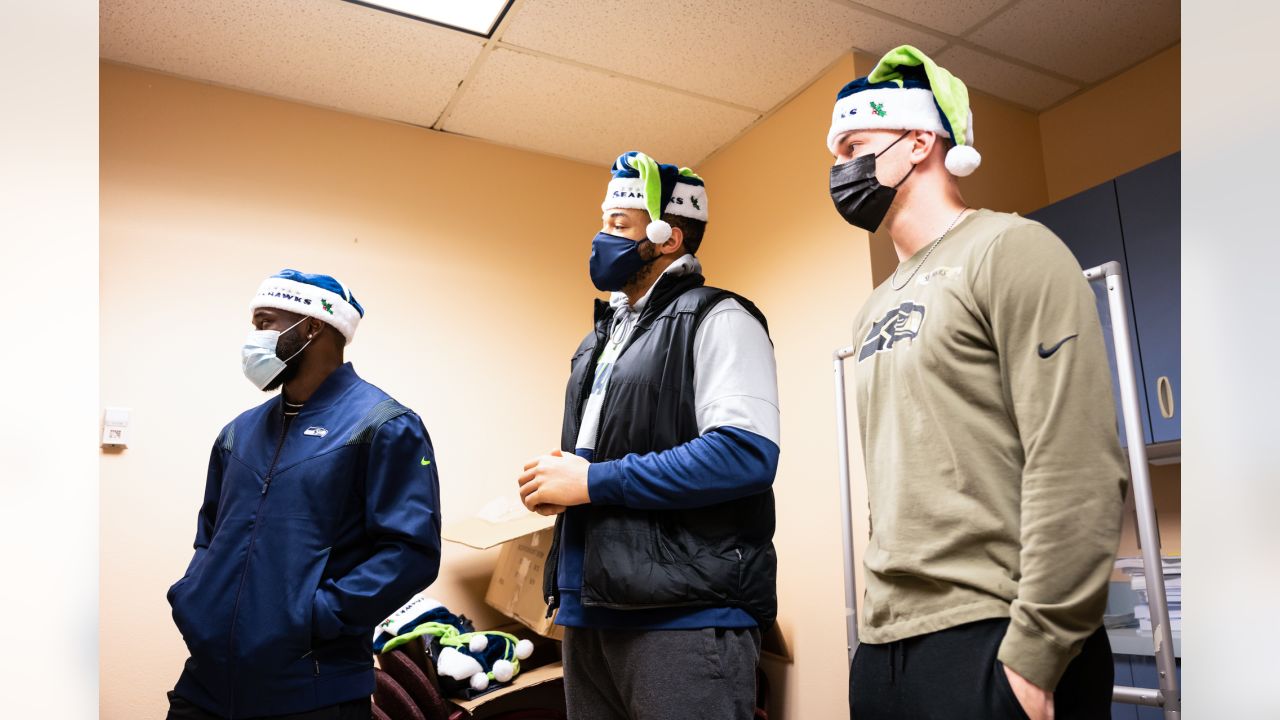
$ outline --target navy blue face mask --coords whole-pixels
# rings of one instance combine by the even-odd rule
[[[640,244],[649,241],[643,240],[638,242],[631,239],[599,231],[593,240],[589,266],[591,279],[596,288],[602,291],[620,291],[641,269],[658,258],[658,254],[647,260],[642,257],[639,250]]]

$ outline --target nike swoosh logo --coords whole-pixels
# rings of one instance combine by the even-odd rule
[[[421,459],[421,466],[427,466],[431,464],[431,460],[427,460],[425,457]]]
[[[1078,336],[1079,335],[1073,334],[1063,339],[1047,350],[1043,345],[1043,343],[1039,344],[1037,349],[1040,357],[1046,359],[1053,355],[1062,345]]]

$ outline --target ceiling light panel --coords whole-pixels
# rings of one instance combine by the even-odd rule
[[[346,0],[352,3],[443,26],[486,37],[490,36],[510,5],[512,0]]]

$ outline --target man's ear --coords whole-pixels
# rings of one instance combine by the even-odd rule
[[[320,336],[324,331],[327,324],[317,318],[309,317],[305,324],[305,331],[308,339],[313,339]]]
[[[684,245],[683,244],[683,229],[672,224],[671,231],[671,236],[663,243],[659,247],[659,251],[663,254],[683,254]]]
[[[922,162],[930,155],[934,148],[940,147],[940,139],[937,133],[930,131],[916,131],[916,136],[913,138],[911,148],[911,158],[913,162]]]

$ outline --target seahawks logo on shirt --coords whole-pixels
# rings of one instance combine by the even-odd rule
[[[874,323],[864,340],[858,356],[859,363],[879,352],[892,350],[896,343],[905,339],[909,340],[917,337],[924,319],[926,307],[908,301],[888,311],[882,319]]]

